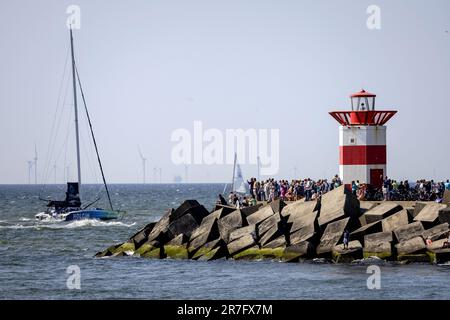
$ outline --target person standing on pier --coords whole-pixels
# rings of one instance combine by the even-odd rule
[[[351,184],[352,194],[355,195],[356,195],[358,187],[355,182],[356,181],[352,181]]]
[[[305,186],[305,201],[307,201],[311,200],[312,192],[312,182],[310,178],[309,177],[306,181]]]
[[[256,178],[252,178],[254,177],[250,178],[250,181],[247,180],[247,182],[249,187],[250,195],[253,196],[254,194],[254,185],[256,181]]]
[[[350,235],[348,230],[346,228],[343,235],[343,240],[344,250],[347,249],[348,249],[349,238],[349,234]]]

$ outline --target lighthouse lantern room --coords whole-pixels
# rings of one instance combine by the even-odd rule
[[[363,183],[367,183],[377,187],[381,186],[383,177],[387,175],[386,166],[386,124],[398,111],[383,111],[375,110],[375,94],[369,93],[362,89],[361,91],[351,95],[351,111],[337,111],[329,112],[332,117],[338,121],[340,125],[339,132],[339,166],[340,176],[344,183],[348,185],[353,181]]]

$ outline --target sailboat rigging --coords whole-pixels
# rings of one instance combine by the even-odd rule
[[[77,67],[75,61],[72,28],[70,28],[70,43],[71,49],[72,71],[73,98],[75,118],[76,151],[77,159],[77,172],[78,182],[67,182],[66,200],[58,201],[50,200],[47,204],[48,209],[44,212],[38,213],[35,217],[40,220],[49,219],[56,219],[68,221],[70,220],[91,219],[98,219],[103,220],[116,219],[123,215],[123,211],[114,210],[99,153],[97,144],[93,130],[92,124]],[[106,210],[101,208],[88,208],[99,200],[99,198],[90,203],[84,207],[81,206],[80,191],[82,185],[81,180],[80,142],[78,116],[77,83],[80,90],[85,112],[87,118],[92,139],[97,157],[97,161],[100,169],[110,208],[110,210]]]

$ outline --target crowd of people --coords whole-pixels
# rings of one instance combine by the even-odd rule
[[[240,196],[236,193],[230,192],[228,199],[228,203],[233,205],[244,206],[255,204],[259,201],[265,201],[270,202],[279,199],[286,201],[293,201],[305,198],[305,201],[315,200],[323,194],[340,186],[342,183],[341,179],[336,175],[329,183],[326,179],[315,181],[309,178],[301,180],[293,180],[290,182],[287,180],[276,180],[272,178],[263,181],[259,181],[255,178],[251,178],[248,182],[249,195],[245,196]]]
[[[395,180],[388,179],[386,176],[381,191],[383,196],[383,200],[399,200],[422,201],[429,201],[442,202],[442,200],[445,189],[450,190],[450,183],[448,179],[444,182],[437,182],[433,180],[417,180],[412,187],[408,181],[408,180],[398,182]]]
[[[258,201],[265,201],[270,202],[279,199],[286,201],[293,201],[303,199],[307,201],[315,200],[319,198],[324,194],[342,185],[342,181],[337,174],[329,182],[326,178],[315,181],[310,178],[289,180],[277,180],[270,178],[259,182],[255,177],[247,181],[248,184],[249,194],[245,195],[240,195],[234,192],[230,192],[227,203],[241,208],[242,207],[256,205]],[[411,184],[406,180],[398,182],[399,181],[384,177],[381,189],[358,181],[354,181],[348,186],[352,193],[356,195],[359,200],[370,200],[379,201],[383,200],[428,201],[442,202],[443,195],[445,189],[450,190],[450,183],[448,179],[446,182],[438,182],[423,179]]]

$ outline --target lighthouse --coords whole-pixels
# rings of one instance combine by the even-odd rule
[[[334,111],[328,113],[340,123],[339,132],[339,168],[340,176],[344,184],[349,185],[353,181],[359,180],[360,183],[367,183],[378,188],[382,185],[383,177],[387,175],[386,138],[386,124],[398,111],[385,111],[375,110],[375,94],[360,90],[362,91],[350,95],[351,105],[351,111]]]

